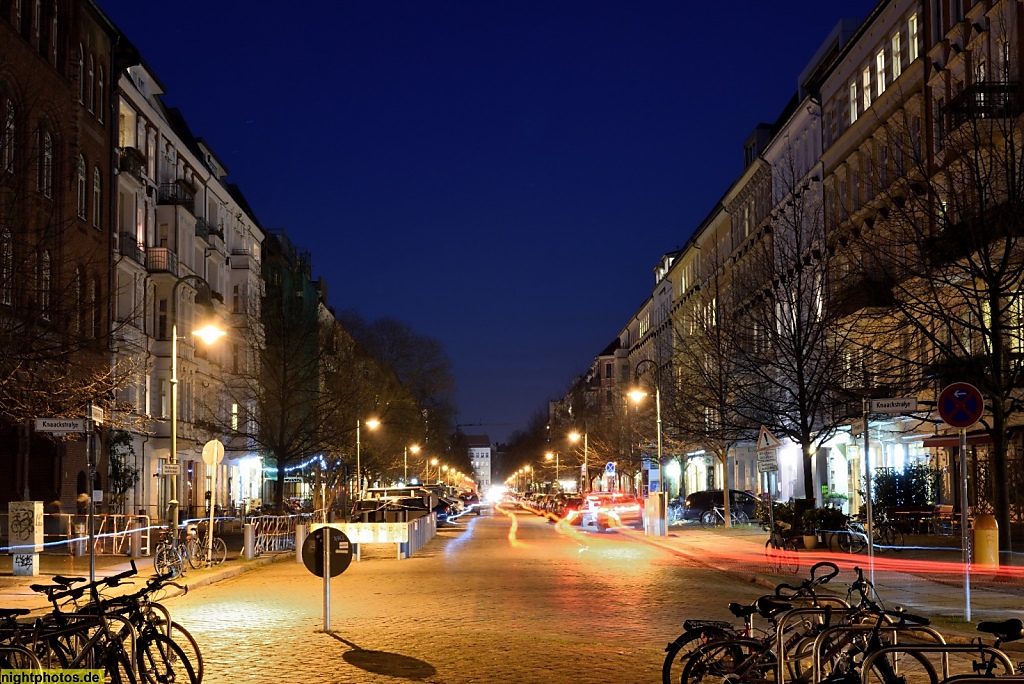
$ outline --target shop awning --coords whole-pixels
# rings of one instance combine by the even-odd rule
[[[954,434],[929,437],[925,438],[922,442],[923,448],[936,447],[955,448],[959,447],[960,441],[959,436]],[[991,440],[990,435],[986,432],[981,433],[976,433],[967,435],[967,445],[973,445],[990,444]]]

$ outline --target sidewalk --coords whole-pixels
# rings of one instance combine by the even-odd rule
[[[90,560],[88,556],[79,557],[61,554],[40,554],[40,575],[33,577],[13,576],[11,555],[0,556],[0,608],[27,608],[47,612],[51,607],[44,594],[33,592],[29,587],[33,584],[50,584],[52,575],[89,578]],[[294,560],[294,553],[289,551],[266,553],[254,559],[244,559],[238,551],[229,548],[228,558],[222,565],[212,568],[188,569],[186,574],[175,581],[190,588],[198,588],[286,558]],[[131,570],[131,559],[123,555],[98,555],[95,559],[95,572],[97,579]],[[125,585],[125,592],[137,591],[143,585],[144,580],[155,575],[153,556],[135,559],[138,578],[131,584]]]
[[[979,621],[1024,618],[1024,568],[1018,566],[1002,568],[998,571],[973,569],[970,578],[971,623],[964,622],[966,600],[960,548],[944,549],[924,548],[919,538],[913,537],[916,547],[895,551],[889,550],[875,555],[874,569],[876,592],[887,607],[902,605],[910,612],[933,618],[933,624],[949,641],[964,640],[981,635],[974,628]],[[666,537],[645,536],[642,531],[622,530],[617,531],[682,557],[746,579],[771,590],[779,583],[799,584],[814,563],[827,560],[840,567],[840,574],[826,587],[845,598],[849,585],[855,579],[854,566],[861,567],[870,580],[869,559],[865,553],[853,555],[826,550],[798,551],[799,570],[795,573],[774,572],[768,567],[765,554],[766,533],[756,527],[719,528],[706,531],[697,524],[671,528]]]

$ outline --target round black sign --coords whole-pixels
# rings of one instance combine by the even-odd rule
[[[304,541],[301,551],[303,563],[308,570],[319,577],[324,577],[324,550],[323,543],[325,530],[329,531],[328,538],[330,553],[330,576],[335,577],[345,571],[350,564],[353,554],[352,545],[346,535],[337,529],[322,527],[309,534]]]

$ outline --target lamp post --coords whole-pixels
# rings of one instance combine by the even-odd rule
[[[659,469],[661,464],[663,447],[662,444],[662,426],[660,394],[661,376],[661,367],[658,363],[651,359],[643,359],[636,364],[635,373],[636,380],[639,380],[642,369],[646,364],[650,364],[655,369],[655,387],[657,438],[657,454]],[[641,389],[638,388],[628,393],[629,395],[637,404],[648,394]]]
[[[417,445],[413,445],[404,447],[403,468],[403,483],[408,485],[408,454],[410,450],[414,455],[420,451],[420,447]]]
[[[356,491],[358,495],[358,500],[362,500],[361,458],[361,421],[357,418],[356,433],[356,474],[357,484]],[[365,422],[367,428],[374,429],[380,425],[379,421],[372,419]]]
[[[584,444],[584,457],[582,469],[582,473],[584,482],[583,492],[589,492],[588,454],[588,433],[585,427],[582,437]],[[574,442],[577,442],[581,437],[580,433],[574,432],[569,435],[569,439]]]
[[[549,461],[554,459],[555,463],[555,484],[559,489],[559,458],[557,452],[547,452],[545,455],[545,459]]]
[[[171,350],[171,394],[170,451],[167,464],[171,466],[169,512],[172,535],[172,545],[176,549],[178,545],[179,505],[177,490],[178,479],[177,466],[177,422],[178,414],[177,403],[178,365],[177,361],[178,351],[178,316],[177,301],[179,288],[183,283],[191,281],[209,288],[209,283],[202,277],[194,274],[180,277],[175,281],[171,291],[171,318],[172,326],[171,335],[172,339]],[[227,333],[211,324],[192,332],[209,344]]]
[[[430,460],[429,465],[431,465],[435,467],[435,469],[438,465],[438,458],[434,458]],[[427,472],[427,483],[429,483],[430,477],[430,469],[428,465]]]

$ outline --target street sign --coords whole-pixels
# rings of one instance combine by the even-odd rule
[[[917,410],[917,399],[914,397],[906,397],[904,398],[890,398],[874,399],[870,400],[869,413],[875,413],[897,414],[913,412]]]
[[[224,457],[225,451],[224,445],[218,440],[214,439],[205,443],[202,450],[202,459],[207,466],[219,465]]]
[[[615,462],[608,462],[605,467],[605,473],[610,476],[614,476],[616,471]]]
[[[89,417],[96,423],[103,423],[105,419],[105,413],[103,408],[98,406],[93,405],[89,408],[91,408],[91,413]]]
[[[35,418],[35,432],[42,432],[65,433],[70,432],[86,432],[86,419],[82,418],[69,419],[51,418]]]
[[[757,450],[760,451],[778,448],[781,444],[779,440],[764,426],[762,425],[760,429],[759,436],[757,442]]]
[[[168,463],[164,463],[161,467],[161,473],[164,475],[181,475],[181,463],[175,463],[174,464]]]
[[[758,473],[775,472],[779,471],[778,462],[778,448],[758,450],[757,455],[757,463]]]
[[[980,391],[971,384],[959,382],[946,386],[940,393],[938,399],[938,406],[939,414],[943,421],[955,428],[969,428],[979,421],[984,412],[984,399]]]
[[[312,573],[319,577],[324,577],[324,554],[323,543],[325,530],[329,532],[328,541],[331,556],[329,562],[331,578],[337,576],[344,572],[350,564],[353,554],[352,546],[347,536],[339,530],[327,527],[321,527],[310,533],[306,538],[302,546],[301,554],[304,565]]]

